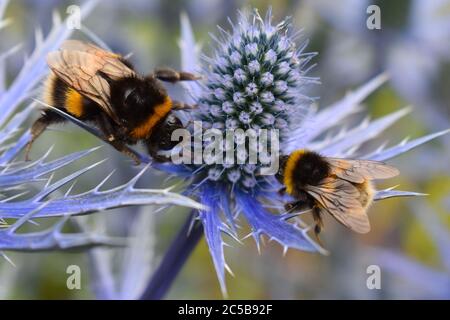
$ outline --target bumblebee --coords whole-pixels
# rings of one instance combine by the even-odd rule
[[[346,227],[358,233],[366,233],[370,231],[370,225],[367,214],[367,209],[372,203],[374,192],[371,180],[391,178],[400,174],[398,170],[381,162],[366,160],[352,160],[324,157],[312,151],[302,149],[295,151],[289,155],[280,157],[280,168],[276,177],[283,186],[279,191],[280,195],[286,193],[293,197],[295,201],[285,204],[286,211],[300,211],[306,207],[311,209],[315,225],[314,231],[318,240],[318,236],[323,227],[322,214],[327,212]]]
[[[157,69],[151,74],[144,76],[137,74],[130,62],[121,55],[104,50],[94,45],[75,40],[68,40],[63,43],[59,51],[49,53],[47,57],[47,63],[51,71],[44,85],[44,102],[65,112],[80,120],[94,123],[103,133],[111,145],[119,151],[131,157],[139,164],[140,161],[127,145],[142,141],[146,146],[149,154],[157,161],[168,161],[166,157],[158,154],[158,150],[170,150],[177,144],[171,140],[171,133],[178,128],[184,128],[182,123],[171,111],[193,108],[191,106],[171,99],[161,81],[175,83],[179,81],[190,81],[199,79],[195,75],[185,72],[179,72],[168,68]],[[42,115],[31,127],[31,138],[26,148],[26,160],[33,143],[44,131],[51,124],[66,121],[63,117],[54,111],[48,109],[43,111]]]

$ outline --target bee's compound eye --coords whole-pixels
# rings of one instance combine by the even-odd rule
[[[167,120],[167,123],[170,124],[175,124],[175,120],[173,116],[169,116]]]
[[[124,99],[126,100],[134,90],[135,89],[127,89],[124,93]]]
[[[124,93],[123,101],[126,106],[132,106],[135,102],[135,89],[127,89]]]
[[[166,121],[167,124],[172,126],[175,125],[179,124],[181,123],[179,119],[173,115],[169,115]]]

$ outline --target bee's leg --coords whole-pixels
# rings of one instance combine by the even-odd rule
[[[140,159],[133,150],[132,150],[123,142],[119,140],[114,140],[109,143],[111,144],[115,149],[133,159],[134,160],[136,165],[140,165],[141,161]]]
[[[300,210],[304,208],[306,206],[304,205],[309,205],[308,198],[307,194],[303,192],[296,194],[296,201],[287,203],[284,207],[285,210],[288,211],[296,209]],[[283,195],[286,191],[286,187],[284,187],[277,191],[281,195]]]
[[[34,122],[30,130],[31,134],[31,139],[27,144],[25,148],[25,160],[29,162],[29,153],[31,150],[32,145],[37,138],[45,131],[48,126],[54,123],[63,122],[66,120],[54,112],[47,110],[42,112],[42,116]]]
[[[98,122],[101,130],[106,138],[109,142],[116,140],[115,132],[116,134],[118,130],[114,128],[111,122],[111,121],[107,115],[103,113],[102,113],[98,115]]]
[[[316,206],[315,206],[312,208],[313,218],[316,224],[314,228],[315,237],[320,245],[323,246],[323,244],[319,237],[319,235],[321,231],[323,228],[323,222],[320,213],[320,208]]]
[[[284,207],[286,211],[293,211],[297,210],[299,211],[303,209],[306,205],[310,206],[306,193],[300,193],[296,195],[296,201],[287,203]],[[284,192],[286,188],[282,188],[279,192],[282,191]]]
[[[183,102],[177,101],[173,101],[172,104],[172,110],[187,110],[196,108],[196,105],[190,105]]]
[[[156,144],[151,143],[147,143],[147,147],[149,155],[156,161],[159,162],[168,162],[172,159],[170,157],[163,155],[158,154],[158,149]]]
[[[286,192],[286,187],[283,187],[278,190],[278,194],[281,196],[284,196]]]
[[[284,209],[289,212],[292,212],[301,210],[301,209],[304,204],[304,202],[302,201],[292,201],[294,202],[289,202],[284,205]]]
[[[182,71],[178,71],[168,68],[159,68],[154,71],[154,76],[160,80],[167,82],[175,83],[179,81],[191,81],[200,79],[201,77],[198,76],[191,73],[186,72]]]

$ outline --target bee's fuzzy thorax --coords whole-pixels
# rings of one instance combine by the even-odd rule
[[[161,103],[153,107],[153,111],[142,124],[134,128],[131,132],[132,136],[137,139],[141,139],[148,138],[151,134],[156,125],[163,119],[165,118],[170,111],[172,107],[172,101],[169,96],[166,96],[165,100]]]
[[[130,77],[119,79],[110,83],[111,98],[111,104],[120,119],[126,119],[130,127],[138,127],[148,122],[148,118],[155,112],[155,108],[165,103],[167,97],[167,93],[165,89],[160,83],[155,80],[151,81],[133,76],[135,77]]]
[[[321,156],[315,152],[304,150],[298,150],[290,154],[284,170],[284,184],[288,193],[294,195],[298,189],[302,189],[307,185],[317,185],[322,180],[329,175],[330,170],[328,162]]]

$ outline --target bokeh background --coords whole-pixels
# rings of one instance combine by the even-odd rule
[[[306,94],[319,97],[319,105],[324,107],[342,98],[346,93],[384,71],[390,73],[390,80],[364,102],[364,113],[376,118],[411,104],[412,111],[384,133],[377,142],[389,141],[393,143],[407,137],[413,138],[450,127],[450,1],[389,0],[301,1],[288,0],[266,1],[213,0],[166,1],[129,0],[125,1],[101,1],[83,23],[115,51],[125,54],[133,51],[132,62],[144,73],[163,65],[180,68],[180,15],[185,12],[190,19],[196,38],[204,52],[210,52],[209,32],[216,32],[216,24],[228,28],[227,18],[235,19],[238,9],[255,7],[263,14],[270,5],[277,21],[291,15],[294,27],[304,29],[303,37],[310,40],[309,51],[318,52],[312,74],[320,78],[322,82]],[[370,211],[372,230],[368,235],[355,235],[330,219],[326,219],[326,229],[321,238],[330,252],[329,257],[290,250],[284,258],[281,249],[277,244],[267,243],[259,255],[251,238],[242,245],[229,241],[233,247],[225,249],[227,261],[236,276],[227,278],[230,299],[359,299],[450,298],[450,134],[397,158],[392,161],[402,172],[402,176],[379,186],[384,187],[400,184],[401,189],[427,193],[428,197],[393,199],[374,204]],[[95,298],[92,288],[96,274],[89,270],[89,256],[82,252],[65,253],[52,252],[48,253],[8,253],[16,267],[0,259],[0,298],[49,299],[66,299]],[[83,218],[94,228],[115,236],[124,236],[140,226],[138,242],[142,244],[139,255],[141,265],[130,271],[136,279],[132,284],[123,282],[120,289],[128,293],[139,290],[158,263],[186,216],[188,210],[176,208],[156,213],[153,207],[118,209]],[[57,10],[64,19],[68,5],[79,4],[75,1],[35,0],[20,0],[9,3],[4,17],[12,19],[12,25],[0,31],[0,53],[21,41],[23,54],[33,50],[35,29],[41,27],[45,35],[52,26],[52,11]],[[202,240],[169,292],[168,298],[205,299],[222,298],[206,243]],[[96,139],[70,124],[45,133],[33,148],[32,157],[37,157],[54,144],[53,157],[101,144]],[[127,159],[106,146],[90,157],[89,161],[109,158],[107,162],[76,184],[75,191],[83,191],[99,182],[111,169],[117,169],[110,186],[126,181],[137,171]],[[109,262],[112,276],[119,278],[126,276],[121,268],[127,260],[126,252],[119,249],[95,249],[96,254]],[[73,263],[82,268],[82,290],[68,290],[66,286],[66,267]],[[371,3],[381,7],[381,30],[366,29],[367,8]],[[381,267],[381,290],[369,290],[366,285],[367,267],[374,264]],[[159,188],[177,182],[166,180],[166,176],[151,171],[141,181],[142,186]],[[6,81],[11,81],[21,68],[23,60],[19,53],[8,58]],[[181,87],[169,86],[170,93],[182,99]],[[71,171],[88,163],[80,161],[70,167]],[[87,39],[83,32],[75,32],[73,38]]]

